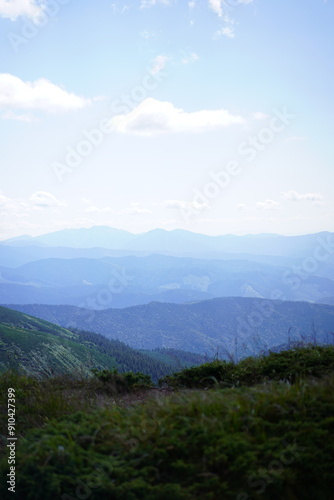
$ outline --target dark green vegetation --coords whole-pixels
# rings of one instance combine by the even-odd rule
[[[149,350],[141,350],[140,352],[144,353],[148,356],[152,358],[160,361],[173,367],[173,373],[176,371],[175,368],[178,364],[179,368],[177,370],[183,367],[188,367],[200,365],[209,361],[213,361],[213,357],[209,358],[208,356],[186,351],[170,348],[157,348],[151,351]]]
[[[243,360],[236,364],[232,362],[221,361],[217,360],[200,366],[186,369],[165,378],[159,382],[174,387],[181,387],[191,388],[219,386],[223,387],[234,386],[248,386],[269,381],[278,381],[282,380],[292,383],[296,382],[299,378],[308,376],[319,377],[334,372],[334,348],[322,346],[309,346],[276,353],[272,352],[268,355],[257,358],[250,357]]]
[[[132,372],[120,373],[115,370],[92,370],[91,378],[75,378],[71,375],[63,375],[52,377],[37,378],[33,376],[19,374],[12,369],[0,375],[0,405],[1,409],[0,416],[1,435],[7,427],[7,389],[10,387],[15,389],[17,411],[15,416],[18,435],[24,435],[29,429],[42,426],[50,420],[80,411],[89,412],[101,406],[108,406],[114,404],[116,398],[118,402],[124,394],[133,393],[135,399],[136,393],[144,388],[152,387],[151,378],[147,375]],[[1,440],[0,447],[5,443]]]
[[[51,391],[42,391],[42,381],[7,373],[0,378],[2,405],[6,402],[6,387],[16,387],[19,443],[17,450],[16,472],[18,497],[29,500],[62,499],[171,500],[265,499],[276,500],[331,500],[334,477],[334,374],[333,370],[334,348],[314,346],[280,353],[234,365],[237,387],[201,390],[197,388],[181,390],[166,398],[147,399],[146,403],[124,407],[109,405],[96,409],[96,398],[76,398],[76,393],[89,395],[82,384],[90,384],[90,392],[104,391],[103,375],[79,383],[73,380],[68,388],[60,379],[48,379],[59,399],[51,404],[53,415],[47,405]],[[0,493],[3,498],[12,498],[4,479],[9,470],[5,455],[0,464],[1,480]],[[29,412],[29,405],[41,408],[29,425],[25,424],[25,412]],[[191,371],[202,386],[202,376],[208,373],[209,364]],[[226,385],[230,384],[231,367],[230,372],[226,369]],[[215,378],[224,381],[224,375],[215,371]],[[111,381],[112,373],[106,373],[105,382]],[[73,400],[72,413],[66,403]],[[155,389],[147,389],[150,396]]]
[[[96,370],[92,370],[92,372],[98,380],[102,382],[106,391],[112,393],[116,395],[123,392],[129,392],[136,389],[143,388],[147,388],[152,386],[152,381],[150,376],[143,374],[139,372],[133,373],[134,372],[129,372],[121,374],[116,369],[112,370],[105,370],[100,371]]]
[[[69,338],[73,338],[73,334],[72,334],[67,330],[54,324],[48,322],[44,320],[41,320],[36,317],[33,317],[23,313],[18,312],[15,310],[3,307],[0,306],[0,324],[5,325],[9,327],[14,327],[20,329],[28,330],[41,331]]]
[[[96,378],[84,379],[75,379],[71,376],[67,375],[45,378],[38,378],[28,375],[19,374],[15,371],[10,370],[4,373],[0,376],[0,384],[1,398],[0,402],[1,408],[0,416],[1,420],[1,447],[7,444],[4,440],[6,434],[7,424],[7,389],[10,387],[15,389],[16,405],[16,412],[15,417],[17,434],[20,436],[24,435],[29,429],[42,426],[50,420],[67,415],[77,411],[90,411],[94,406],[97,407],[101,394],[105,394],[105,389],[103,383]]]
[[[5,371],[9,368],[16,368],[25,373],[38,376],[65,373],[70,373],[74,371],[80,372],[84,375],[89,373],[89,367],[117,366],[114,358],[96,350],[91,349],[89,345],[79,341],[79,336],[69,331],[47,322],[1,307],[0,312],[0,363],[1,371]]]
[[[123,309],[110,309],[93,311],[71,306],[30,305],[13,307],[21,311],[58,324],[65,327],[75,324],[77,328],[100,333],[109,338],[120,340],[137,349],[173,348],[211,356],[225,356],[230,352],[236,360],[251,355],[256,355],[265,350],[272,349],[281,344],[289,344],[289,341],[309,341],[321,343],[330,343],[334,341],[334,307],[329,305],[251,298],[229,297],[184,304],[161,303],[157,302]]]
[[[163,376],[172,373],[181,368],[206,361],[202,355],[195,356],[189,353],[169,354],[167,350],[160,358],[155,352],[151,354],[139,352],[116,340],[110,340],[99,334],[81,331],[70,331],[53,324],[4,307],[0,307],[0,373],[10,368],[14,368],[29,375],[41,376],[45,375],[50,376],[73,373],[83,376],[90,376],[93,368],[98,370],[116,368],[121,372],[139,371],[151,376],[154,381]]]

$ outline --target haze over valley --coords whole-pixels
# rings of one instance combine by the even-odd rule
[[[139,235],[106,227],[93,227],[89,229],[66,230],[30,238],[25,236],[7,240],[0,244],[0,254],[9,266],[1,266],[0,298],[3,305],[57,324],[64,327],[100,333],[110,339],[120,340],[137,349],[173,348],[213,356],[219,354],[226,358],[232,351],[238,358],[297,342],[332,342],[334,301],[334,234],[329,232],[291,237],[269,234],[240,236],[224,235],[215,237],[178,230],[168,231],[158,229]]]

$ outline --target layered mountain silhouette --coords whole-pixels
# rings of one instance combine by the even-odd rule
[[[294,342],[329,343],[334,342],[334,306],[314,304],[302,302],[276,301],[246,298],[220,298],[207,301],[203,301],[187,304],[172,304],[154,303],[122,309],[91,310],[69,306],[31,305],[10,305],[11,308],[42,318],[67,328],[75,328],[100,333],[108,338],[121,340],[132,347],[141,349],[174,348],[213,356],[217,354],[241,357],[274,348],[280,345]]]

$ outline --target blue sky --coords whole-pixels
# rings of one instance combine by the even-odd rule
[[[302,2],[287,0],[197,0],[186,2],[174,0],[121,1],[55,0],[0,0],[0,33],[2,44],[0,63],[0,132],[2,137],[0,208],[1,216],[0,239],[23,234],[35,235],[68,227],[112,226],[138,233],[158,227],[169,229],[180,228],[208,234],[236,234],[261,233],[302,234],[334,229],[333,172],[333,116],[334,6],[332,0],[306,0]]]

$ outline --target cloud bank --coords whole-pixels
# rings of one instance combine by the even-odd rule
[[[130,133],[145,136],[151,136],[163,133],[180,132],[201,132],[228,126],[245,123],[244,118],[238,115],[233,115],[228,111],[223,109],[215,110],[204,110],[193,112],[187,112],[180,108],[176,108],[172,103],[159,101],[152,98],[147,98],[133,110],[127,114],[114,116],[110,122],[111,130],[122,133]]]
[[[0,109],[42,110],[48,112],[61,112],[81,109],[91,104],[91,100],[78,96],[75,94],[67,91],[61,87],[44,78],[38,79],[32,82],[25,82],[18,77],[8,73],[0,73]]]

